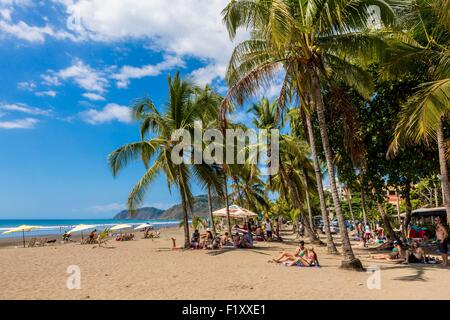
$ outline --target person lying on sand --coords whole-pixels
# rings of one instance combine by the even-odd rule
[[[315,252],[313,247],[309,247],[311,248],[306,249],[303,257],[298,257],[293,261],[289,261],[285,262],[286,266],[303,266],[305,267],[320,266],[317,255]]]
[[[413,263],[425,263],[425,257],[426,259],[425,253],[421,247],[420,246],[418,242],[413,242],[410,249],[406,251],[406,258],[404,262],[403,261],[404,264]]]
[[[389,254],[381,254],[371,255],[372,260],[373,259],[380,260],[386,260],[390,261],[392,260],[396,260],[400,259],[403,255],[403,251],[398,241],[394,241],[393,243],[394,247],[392,250],[393,251]]]
[[[295,253],[283,252],[277,259],[273,259],[273,261],[279,263],[287,261],[296,261],[299,257],[303,257],[305,255],[306,251],[305,245],[304,241],[300,241],[298,246],[294,252]]]

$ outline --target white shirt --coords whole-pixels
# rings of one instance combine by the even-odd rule
[[[271,226],[270,222],[267,222],[265,223],[266,227],[266,231],[271,231]]]

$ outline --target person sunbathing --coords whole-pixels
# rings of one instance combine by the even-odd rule
[[[309,247],[311,248],[305,249],[304,254],[305,255],[297,257],[293,260],[292,260],[285,262],[286,267],[287,266],[298,266],[311,267],[315,266],[319,267],[320,266],[317,255],[313,247]]]
[[[296,264],[308,267],[315,266],[319,267],[320,266],[317,255],[313,247],[311,247],[307,249],[305,254],[302,258],[302,256],[298,257]]]
[[[304,241],[300,241],[298,246],[294,252],[295,253],[284,252],[277,258],[272,260],[275,262],[280,263],[287,261],[295,261],[298,259],[297,258],[305,256],[306,250]]]
[[[415,263],[425,263],[425,257],[426,259],[425,253],[421,247],[420,246],[418,242],[413,242],[411,246],[411,249],[406,250],[406,258],[404,262],[403,261],[404,264]]]
[[[389,254],[381,254],[371,255],[372,260],[373,259],[380,260],[386,260],[390,261],[392,260],[396,260],[400,259],[403,255],[403,251],[398,241],[394,241],[393,244],[394,246],[391,253]]]

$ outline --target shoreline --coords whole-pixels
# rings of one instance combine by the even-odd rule
[[[50,233],[46,234],[45,233],[37,235],[29,235],[25,234],[25,242],[26,246],[32,238],[40,239],[55,240],[56,238],[56,243],[50,246],[62,246],[68,244],[75,244],[81,241],[82,238],[80,233],[73,234],[71,238],[72,241],[68,243],[61,243],[62,234],[58,234]],[[10,248],[17,249],[23,248],[23,239],[21,235],[16,236],[0,238],[0,249]],[[165,225],[160,227],[155,226],[155,230],[161,231],[173,229],[177,229],[178,225],[169,226]],[[123,233],[138,235],[142,233],[142,231],[132,230],[128,231],[124,229]],[[83,237],[85,238],[90,232],[85,232]],[[117,232],[118,235],[121,232]]]
[[[314,246],[321,264],[320,268],[289,267],[267,262],[279,255],[282,251],[293,252],[299,240],[291,231],[285,230],[282,234],[286,242],[256,242],[254,249],[190,250],[173,250],[171,238],[175,238],[179,247],[183,242],[183,228],[166,228],[161,231],[161,238],[144,240],[139,233],[135,240],[127,242],[109,241],[108,246],[70,244],[28,248],[18,248],[10,247],[6,250],[0,250],[0,281],[2,285],[0,299],[97,300],[150,300],[176,299],[199,300],[304,300],[327,299],[369,300],[401,299],[420,300],[439,299],[450,300],[450,281],[449,270],[437,265],[405,265],[384,261],[375,261],[370,258],[370,253],[377,253],[374,248],[359,247],[357,242],[352,241],[354,252],[366,268],[377,268],[380,272],[380,289],[370,289],[367,284],[373,273],[349,271],[340,269],[342,255],[328,255],[326,247]],[[68,290],[67,283],[70,276],[69,267],[78,266],[81,273],[81,286],[79,290]],[[336,247],[341,251],[340,236],[335,236]],[[309,241],[304,239],[308,246]]]

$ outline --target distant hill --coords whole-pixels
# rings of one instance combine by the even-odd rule
[[[153,220],[162,219],[160,218],[164,211],[153,207],[143,207],[145,208],[138,209],[135,215],[131,216],[127,210],[124,210],[114,216],[113,219],[120,220],[132,220],[130,219],[139,220]]]
[[[162,210],[151,207],[147,207],[138,209],[136,214],[132,218],[129,214],[127,210],[125,210],[115,215],[113,219],[122,220],[130,219],[141,220],[179,220],[183,218],[183,210],[181,204],[178,204],[166,210]],[[194,197],[194,201],[192,213],[194,215],[202,217],[207,217],[209,214],[208,203],[208,199],[207,195],[200,195]],[[217,198],[213,196],[213,210],[217,210],[226,206]]]

